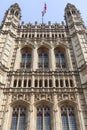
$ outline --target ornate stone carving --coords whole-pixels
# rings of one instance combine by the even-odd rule
[[[57,96],[58,100],[59,101],[66,100],[70,100],[74,101],[75,100],[75,96],[72,92],[72,94],[64,93],[65,94],[60,94]]]
[[[53,99],[52,94],[47,94],[43,93],[41,94],[36,94],[35,97],[35,101],[44,100],[53,101]]]
[[[21,94],[16,94],[12,95],[12,101],[21,100],[30,101],[30,95],[26,94],[23,94],[19,93]]]

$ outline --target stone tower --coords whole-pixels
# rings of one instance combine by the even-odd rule
[[[66,5],[65,12],[65,21],[66,23],[65,26],[63,21],[61,24],[56,23],[52,24],[49,20],[48,24],[43,23],[39,25],[36,21],[35,24],[27,23],[29,24],[20,24],[21,16],[21,10],[18,4],[16,3],[9,8],[6,12],[5,16],[1,24],[0,29],[0,130],[87,130],[87,37],[87,30],[83,21],[81,17],[80,13],[76,7],[70,3]]]

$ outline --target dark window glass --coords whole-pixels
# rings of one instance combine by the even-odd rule
[[[21,80],[19,80],[18,83],[18,87],[21,87]]]
[[[60,80],[60,86],[63,87],[63,80]]]
[[[28,80],[28,87],[31,87],[31,80]]]
[[[18,86],[17,85],[17,80],[14,80],[14,87]]]
[[[39,69],[48,69],[48,54],[44,53],[40,54],[39,55]]]
[[[45,87],[49,86],[48,85],[48,81],[46,79],[45,81]]]
[[[59,83],[57,79],[55,81],[56,87],[60,86],[59,85]]]
[[[70,80],[70,86],[73,87],[73,82],[74,81]]]
[[[63,130],[77,130],[76,125],[76,121],[73,107],[69,106],[63,106],[61,109],[62,125]]]
[[[50,126],[50,119],[51,121],[50,116],[50,109],[49,108],[45,106],[40,106],[42,107],[37,108],[37,116],[36,123],[37,121],[36,126],[36,130],[50,130],[51,129]]]
[[[24,86],[25,88],[27,84],[27,80],[24,80]]]
[[[39,87],[42,87],[42,80],[39,80]]]
[[[52,87],[52,80],[49,80],[49,87]]]
[[[65,80],[66,87],[70,87],[69,86],[68,80]]]
[[[38,80],[35,80],[35,87],[38,87]]]
[[[19,107],[15,107],[13,110],[12,118],[11,125],[11,129],[9,130],[25,130],[25,126],[26,114],[26,108],[22,107],[24,108]]]

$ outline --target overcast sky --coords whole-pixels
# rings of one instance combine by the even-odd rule
[[[61,21],[64,21],[64,9],[67,3],[71,3],[75,5],[80,11],[83,19],[84,20],[86,25],[87,25],[87,0],[0,0],[0,24],[4,16],[5,11],[11,6],[9,5],[15,4],[13,3],[18,3],[21,9],[22,20],[20,21],[24,21],[26,23],[34,23],[36,21],[39,23],[41,23],[42,19],[41,16],[41,12],[43,9],[44,4],[46,1],[47,7],[47,11],[44,17],[44,22],[47,23],[49,22],[47,21],[51,21],[51,23],[55,23],[56,22],[61,23]]]

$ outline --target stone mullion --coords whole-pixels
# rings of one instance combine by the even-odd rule
[[[11,84],[10,87],[14,87],[14,75],[13,75],[11,80]]]
[[[26,78],[27,82],[26,86],[28,89],[28,80],[29,80],[27,76]]]
[[[24,75],[22,78],[22,89],[24,86]]]
[[[61,88],[60,83],[60,76],[58,76],[58,78],[59,88]]]
[[[32,83],[31,87],[34,87],[34,82],[35,78],[33,74],[32,77]]]
[[[70,84],[70,78],[68,76],[68,83],[69,89],[71,87]]]
[[[49,88],[49,78],[50,80],[49,75],[47,79],[48,85],[47,87]]]
[[[54,53],[54,48],[52,46],[49,51],[49,69],[51,70],[55,70],[55,63],[54,65],[55,62],[54,58],[55,60]]]
[[[66,86],[65,81],[65,77],[63,76],[62,80],[63,78],[63,85],[65,89]]]
[[[37,78],[37,86],[39,89],[39,75]]]
[[[19,130],[19,126],[20,120],[20,109],[19,107],[18,116],[17,126],[17,130]]]
[[[73,74],[72,78],[73,86],[76,87],[77,87],[75,76]]]
[[[55,78],[53,74],[52,79],[53,84],[52,87],[55,87]]]
[[[42,86],[44,89],[44,75],[42,78]]]
[[[38,65],[37,66],[38,62],[38,58],[37,51],[37,47],[34,47],[32,53],[32,68],[34,72],[36,70]]]
[[[70,125],[69,114],[69,110],[67,108],[67,114],[66,112],[67,116],[68,124],[68,129],[70,130]]]
[[[16,87],[18,88],[19,77],[17,77],[17,83]]]

